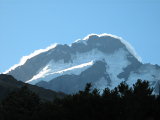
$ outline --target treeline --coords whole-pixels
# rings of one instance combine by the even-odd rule
[[[149,82],[145,81],[138,80],[131,88],[124,82],[120,83],[115,89],[111,90],[106,88],[101,95],[97,89],[92,89],[91,84],[87,84],[84,91],[79,91],[79,93],[73,95],[69,95],[62,99],[58,99],[58,98],[51,102],[47,101],[41,101],[37,95],[29,90],[26,86],[22,87],[20,90],[10,93],[7,98],[1,101],[0,106],[0,120],[36,120],[40,119],[45,120],[160,120],[160,97],[152,94],[153,89],[149,88]]]

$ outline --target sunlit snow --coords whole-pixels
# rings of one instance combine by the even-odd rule
[[[121,80],[118,79],[117,76],[119,73],[123,72],[123,68],[124,68],[130,64],[127,59],[126,56],[128,54],[124,49],[120,49],[114,53],[110,55],[110,54],[107,55],[96,49],[93,50],[85,53],[77,53],[77,54],[72,56],[72,62],[68,63],[64,63],[62,60],[57,62],[51,61],[36,75],[31,79],[26,82],[28,83],[35,84],[41,80],[48,81],[52,79],[62,75],[69,74],[79,75],[80,73],[88,68],[93,65],[95,61],[100,60],[105,60],[108,66],[106,71],[108,72],[110,76],[113,81],[112,82],[117,85]],[[114,84],[113,86],[115,86]]]

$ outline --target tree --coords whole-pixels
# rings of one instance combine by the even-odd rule
[[[141,97],[144,96],[142,97],[146,96],[150,96],[152,94],[153,90],[153,89],[149,87],[149,82],[147,81],[143,81],[139,79],[137,81],[133,86],[134,92],[133,90],[134,95]]]
[[[11,93],[10,93],[8,97],[2,101],[2,103],[4,118],[7,120],[12,119],[12,120],[16,119],[14,120],[22,120],[23,118],[23,120],[27,119],[26,120],[30,118],[35,110],[38,108],[40,101],[39,97],[36,94],[29,90],[27,86],[25,86],[20,89]]]
[[[121,82],[117,87],[119,94],[120,92],[121,97],[125,97],[123,96],[127,97],[132,94],[133,91],[132,90],[127,84],[126,82]]]

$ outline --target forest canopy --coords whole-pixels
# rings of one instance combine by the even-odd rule
[[[88,119],[97,120],[159,120],[160,114],[160,96],[157,96],[153,94],[152,95],[153,89],[149,87],[149,82],[147,81],[138,80],[132,87],[128,86],[125,81],[121,83],[116,87],[112,91],[108,88],[105,89],[101,95],[98,89],[93,89],[91,83],[86,84],[86,86],[84,90],[72,95],[67,95],[66,97],[59,99],[60,98],[55,99],[51,102],[52,101],[42,101],[39,96],[34,93],[27,88],[27,86],[22,87],[21,89],[10,93],[5,99],[1,101],[0,106],[0,120],[31,120],[35,119],[54,120],[90,120]]]

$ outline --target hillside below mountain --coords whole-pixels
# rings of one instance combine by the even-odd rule
[[[14,91],[19,89],[24,86],[27,86],[29,89],[30,90],[38,95],[39,95],[39,97],[43,100],[51,101],[56,98],[61,98],[65,96],[65,94],[52,91],[53,90],[44,89],[44,88],[33,85],[32,85],[25,83],[21,82],[23,81],[18,81],[13,77],[10,75],[0,74],[0,99],[4,99],[8,94]]]

